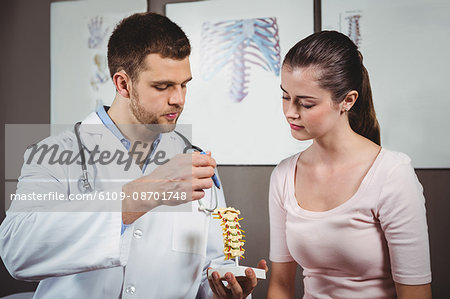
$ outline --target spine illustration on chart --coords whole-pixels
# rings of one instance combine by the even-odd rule
[[[356,46],[360,47],[362,42],[361,25],[361,20],[363,15],[361,10],[355,10],[351,11],[347,11],[341,14],[341,32],[346,33],[349,38],[354,42]]]
[[[353,42],[354,42],[358,47],[361,41],[361,36],[360,32],[359,19],[362,17],[359,15],[355,15],[347,17],[348,21],[348,27],[349,25],[348,31],[348,35]]]
[[[245,233],[238,222],[244,218],[239,218],[240,211],[230,207],[228,208],[219,208],[214,211],[213,215],[215,216],[214,219],[222,219],[221,225],[223,234],[224,250],[225,260],[231,259],[235,259],[236,266],[240,265],[239,264],[239,258],[244,258],[243,255],[245,251],[243,248],[245,242],[243,239],[244,235],[241,233]]]

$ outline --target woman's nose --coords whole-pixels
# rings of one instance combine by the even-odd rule
[[[285,115],[287,118],[291,118],[296,119],[300,117],[299,113],[298,112],[298,108],[296,104],[292,101],[290,101],[288,105],[286,110],[285,111]]]

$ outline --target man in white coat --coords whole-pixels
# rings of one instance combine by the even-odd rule
[[[186,153],[190,143],[174,130],[185,103],[186,85],[191,79],[189,58],[190,44],[184,32],[166,17],[152,13],[142,13],[125,18],[115,29],[108,43],[108,62],[112,79],[117,91],[111,107],[100,107],[73,130],[50,137],[27,149],[14,201],[0,228],[0,254],[9,272],[17,279],[40,281],[34,298],[197,298],[246,298],[258,283],[254,271],[246,269],[247,278],[239,283],[234,276],[227,280],[228,286],[224,286],[215,274],[209,286],[205,271],[209,268],[224,265],[222,234],[218,221],[211,221],[211,213],[204,209],[216,206],[212,190],[216,190],[218,206],[225,206],[223,191],[214,188],[212,178],[216,164],[210,154]],[[38,194],[49,197],[63,194],[64,200],[34,200]],[[83,164],[80,152],[87,156]],[[267,268],[262,260],[258,267]],[[82,169],[81,164],[86,165],[86,171]]]

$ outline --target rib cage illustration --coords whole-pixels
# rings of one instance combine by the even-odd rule
[[[280,49],[277,20],[274,16],[269,18],[261,18],[233,20],[218,22],[216,23],[206,22],[202,24],[201,43],[201,77],[205,80],[210,80],[219,72],[223,69],[228,69],[231,81],[229,91],[229,95],[233,101],[240,102],[247,96],[250,79],[250,65],[260,67],[266,71],[271,72],[278,76],[280,72]]]

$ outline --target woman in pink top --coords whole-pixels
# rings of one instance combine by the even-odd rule
[[[363,64],[361,54],[353,42],[343,34],[333,31],[323,31],[312,35],[297,43],[284,58],[281,76],[281,88],[283,92],[283,110],[291,129],[292,136],[299,140],[313,140],[312,145],[304,151],[282,161],[274,170],[271,177],[269,202],[270,218],[270,258],[272,265],[268,294],[269,299],[294,298],[297,263],[303,268],[305,298],[421,298],[431,298],[431,276],[428,237],[423,192],[407,155],[380,148],[380,132],[373,105],[368,73]]]

